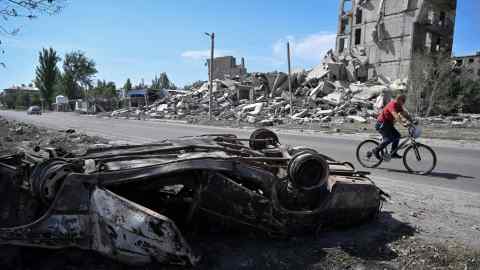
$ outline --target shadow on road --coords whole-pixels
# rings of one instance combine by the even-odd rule
[[[430,177],[441,178],[449,180],[455,180],[459,178],[468,179],[476,179],[476,177],[463,175],[454,173],[438,172],[433,172],[427,175],[419,175],[417,176]],[[378,170],[382,170],[390,172],[406,174],[412,175],[416,175],[418,174],[413,174],[409,172],[406,170],[390,169],[386,168],[378,168]]]
[[[342,262],[347,262],[351,265],[368,263],[369,269],[386,269],[382,262],[392,260],[398,257],[397,253],[389,247],[389,244],[405,237],[411,236],[416,232],[413,227],[394,218],[391,212],[382,212],[377,220],[370,223],[346,230],[322,232],[316,237],[312,235],[291,238],[287,240],[262,238],[253,236],[237,236],[203,235],[189,239],[195,249],[201,252],[204,259],[197,269],[344,269],[340,267]]]

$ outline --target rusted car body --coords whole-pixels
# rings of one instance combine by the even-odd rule
[[[194,254],[182,233],[190,230],[252,232],[273,236],[285,236],[308,233],[317,233],[328,227],[353,225],[373,219],[381,209],[382,191],[367,177],[367,173],[356,171],[351,164],[338,162],[311,149],[281,145],[273,132],[263,129],[254,132],[249,139],[240,139],[233,135],[208,135],[167,140],[157,144],[122,146],[91,149],[81,154],[73,154],[53,149],[43,149],[0,157],[0,201],[4,208],[0,222],[0,244],[58,249],[71,247],[94,251],[124,263],[138,265],[155,262],[171,264],[195,265],[200,257]],[[19,205],[25,209],[36,208],[40,213],[18,217]],[[14,195],[26,193],[32,196]],[[16,216],[16,222],[10,222]]]

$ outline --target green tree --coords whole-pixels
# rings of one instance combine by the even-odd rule
[[[467,77],[462,74],[455,80],[450,91],[450,103],[455,106],[454,110],[445,111],[444,113],[456,112],[471,113],[480,113],[480,106],[477,104],[480,104],[480,80],[473,80]],[[444,98],[443,96],[439,98]]]
[[[124,87],[124,91],[125,90],[127,91],[132,90],[132,84],[129,78],[128,78],[125,84],[124,85],[123,89]]]
[[[454,107],[457,105],[452,103],[452,96],[450,92],[453,83],[455,79],[455,75],[452,71],[453,67],[450,56],[441,52],[428,54],[422,53],[416,54],[413,59],[409,78],[408,97],[408,103],[409,109],[419,116],[429,116],[443,110],[449,110],[448,107]]]
[[[68,72],[67,73],[63,73],[61,76],[61,87],[63,95],[73,100],[81,97],[81,91],[80,87],[75,81],[72,74]]]
[[[15,108],[18,109],[24,109],[29,107],[31,103],[31,99],[29,94],[24,92],[19,92],[16,97],[16,101]]]
[[[80,98],[82,95],[81,90],[86,90],[92,87],[93,77],[97,72],[96,65],[94,61],[86,57],[84,53],[80,51],[74,51],[65,55],[63,66],[63,81],[65,92],[69,99],[73,99]]]
[[[108,83],[104,80],[98,80],[97,83],[96,87],[94,88],[90,91],[93,96],[97,97],[112,98],[116,97],[117,93],[116,92],[116,86],[114,82],[108,82]]]
[[[155,77],[152,81],[152,83],[151,88],[156,90],[165,89],[177,89],[177,88],[170,80],[165,72],[162,72],[159,77],[155,76]]]
[[[31,97],[31,105],[34,105],[41,106],[41,102],[40,95],[38,94],[33,94]]]
[[[20,18],[24,18],[33,19],[39,16],[44,14],[51,15],[58,13],[63,7],[65,0],[30,0],[16,1],[12,0],[4,1],[0,0],[0,37],[3,35],[14,35],[19,32],[19,28],[14,26],[13,19]],[[4,50],[1,48],[2,44],[2,40],[0,40],[0,55],[4,54]],[[5,68],[5,64],[0,60],[0,66]]]
[[[57,64],[60,60],[60,59],[57,55],[56,51],[51,48],[48,49],[43,49],[39,54],[39,64],[36,69],[36,73],[35,84],[37,88],[39,88],[41,96],[45,101],[48,107],[52,104],[55,92],[54,87],[60,74]]]
[[[199,88],[208,81],[204,81],[200,80],[198,81],[196,81],[191,84],[187,85],[185,85],[183,89],[186,90],[191,90]]]
[[[4,102],[8,109],[15,109],[16,105],[17,94],[16,92],[14,93],[5,94],[4,98]]]

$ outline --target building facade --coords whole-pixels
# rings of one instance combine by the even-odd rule
[[[456,0],[340,0],[339,20],[335,54],[340,55],[353,54],[361,52],[368,57],[368,77],[371,78],[377,75],[381,75],[393,79],[403,79],[408,77],[410,69],[411,60],[416,53],[434,52],[441,51],[451,55],[453,42],[453,37],[456,13]]]
[[[471,79],[476,80],[480,80],[480,52],[476,52],[478,53],[475,55],[454,57],[454,59],[456,63],[456,67],[462,74]]]
[[[40,102],[40,93],[39,89],[33,86],[32,84],[28,85],[22,84],[23,85],[14,86],[4,89],[0,93],[1,100],[6,104],[1,104],[9,109],[13,109],[17,107],[17,105],[21,107],[28,107],[32,105],[40,105],[36,103]],[[19,96],[24,97],[19,101]]]
[[[247,70],[245,66],[245,61],[243,57],[241,60],[241,64],[237,66],[236,59],[232,56],[225,56],[223,57],[218,57],[214,58],[213,73],[213,79],[218,79],[222,80],[228,78],[242,77],[247,74]],[[210,60],[207,60],[208,69],[210,72]]]

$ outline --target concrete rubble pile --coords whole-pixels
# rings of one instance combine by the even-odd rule
[[[445,127],[458,128],[480,128],[480,114],[466,114],[460,113],[455,115],[445,116],[440,115],[438,116],[434,116],[422,118],[421,120],[423,125],[439,128]]]
[[[406,81],[399,80],[391,81],[387,78],[381,77],[367,81],[367,72],[368,58],[363,50],[356,50],[349,56],[335,56],[331,50],[326,55],[321,64],[309,71],[298,71],[293,73],[291,78],[292,92],[292,109],[290,102],[290,93],[288,85],[288,75],[281,72],[259,73],[253,73],[241,78],[215,80],[213,84],[213,115],[216,120],[227,120],[269,126],[288,121],[292,121],[299,124],[312,122],[327,123],[342,123],[346,121],[353,122],[366,123],[376,115],[376,111],[387,103],[395,93],[406,90]],[[209,85],[206,81],[202,86],[187,93],[177,94],[161,99],[141,110],[136,108],[119,110],[112,113],[113,117],[124,116],[145,117],[165,119],[182,119],[194,122],[208,117],[209,103]]]

